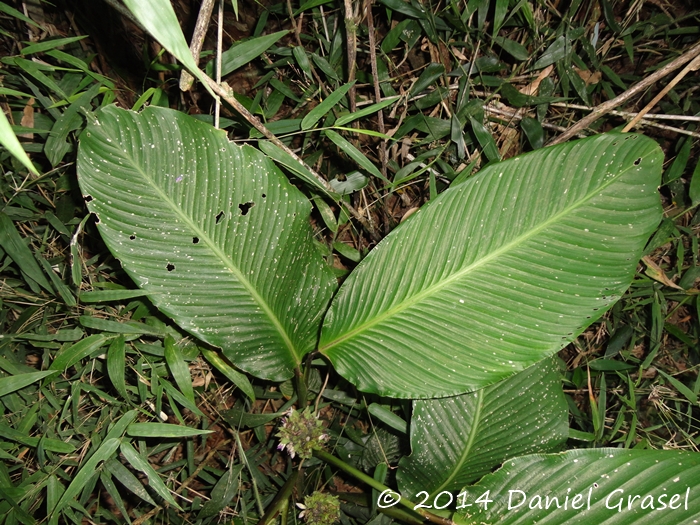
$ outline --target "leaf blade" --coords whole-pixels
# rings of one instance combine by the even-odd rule
[[[406,398],[437,397],[477,390],[504,378],[558,351],[604,312],[628,287],[647,238],[659,222],[661,210],[656,188],[660,179],[661,152],[655,142],[640,136],[610,134],[567,144],[560,148],[547,148],[487,167],[480,174],[447,191],[385,238],[360,264],[339,290],[325,319],[318,350],[329,358],[339,372],[362,390]]]
[[[313,243],[308,220],[312,206],[266,157],[250,147],[238,147],[227,140],[225,133],[180,113],[151,106],[139,114],[109,106],[97,114],[98,122],[88,127],[82,135],[78,161],[79,182],[90,210],[98,216],[100,233],[136,283],[148,293],[152,303],[186,330],[222,350],[235,365],[257,376],[275,380],[288,379],[305,354],[314,348],[321,317],[335,285],[333,277]]]

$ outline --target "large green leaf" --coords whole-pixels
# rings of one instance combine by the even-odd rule
[[[178,112],[151,106],[139,114],[107,106],[81,136],[78,164],[79,182],[105,242],[137,284],[148,293],[155,305],[185,329],[207,342],[221,348],[232,363],[255,375],[277,381],[290,377],[304,354],[314,349],[321,320],[336,282],[313,244],[308,218],[312,206],[285,178],[269,159],[249,146],[240,147],[227,141],[226,133]]]
[[[459,524],[530,525],[534,523],[552,525],[596,524],[617,525],[677,525],[697,523],[700,515],[700,454],[671,451],[608,449],[589,449],[549,455],[533,455],[510,460],[498,471],[487,476],[455,498],[457,508],[462,505],[454,521]]]
[[[661,218],[661,204],[656,189],[659,184],[663,158],[657,143],[639,135],[607,134],[542,150],[488,166],[478,175],[440,195],[384,239],[357,267],[340,289],[324,321],[319,350],[332,361],[339,373],[363,390],[393,397],[438,397],[476,390],[505,378],[560,350],[614,303],[629,285],[645,242]]]
[[[464,486],[477,480],[507,459],[537,452],[553,452],[568,439],[568,406],[563,394],[557,363],[551,358],[499,383],[472,393],[446,398],[414,401],[411,428],[411,455],[400,459],[397,481],[402,494],[412,500],[419,491],[425,491],[434,496],[442,491],[458,492]]]

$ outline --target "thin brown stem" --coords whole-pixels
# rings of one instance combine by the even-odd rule
[[[378,77],[378,71],[376,51],[376,43],[374,23],[372,11],[373,0],[366,0],[365,5],[368,29],[368,37],[370,61],[373,82],[375,103],[381,102],[381,90]],[[380,151],[381,173],[385,178],[387,175],[387,140],[382,140],[379,145]],[[378,121],[378,129],[380,133],[385,134],[384,113],[380,109],[377,115]]]
[[[348,75],[347,82],[349,83],[355,81],[356,55],[356,45],[357,47],[356,34],[357,22],[353,14],[352,0],[344,0],[345,16],[346,42],[346,47]],[[356,111],[356,102],[355,98],[356,92],[355,86],[352,86],[348,92],[348,96],[350,105],[349,109],[351,113]]]
[[[618,96],[595,107],[592,112],[559,136],[550,141],[548,145],[552,145],[564,142],[589,126],[599,118],[620,105],[642,92],[654,84],[660,81],[662,78],[696,58],[700,53],[700,43],[698,43],[673,61],[665,65]]]
[[[190,49],[196,64],[199,64],[199,57],[210,22],[214,4],[214,0],[203,0],[198,16],[190,45]],[[194,78],[187,70],[183,69],[181,75],[179,86],[182,92],[187,91],[193,86]]]
[[[700,56],[697,56],[669,83],[664,88],[624,127],[622,131],[626,132],[635,127],[644,116],[676,85],[690,72],[697,70],[700,65]]]

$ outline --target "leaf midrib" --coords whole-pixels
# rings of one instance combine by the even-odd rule
[[[565,208],[537,227],[516,238],[510,242],[495,250],[486,256],[458,271],[441,281],[412,296],[339,337],[318,349],[322,354],[330,349],[393,316],[421,301],[425,298],[438,292],[459,279],[489,262],[493,259],[534,237],[562,217],[582,206],[606,188],[616,182],[635,166],[630,166],[620,171],[617,176],[600,185],[576,202],[576,204]]]
[[[477,401],[474,414],[472,427],[463,452],[457,461],[449,476],[445,479],[441,485],[434,489],[433,494],[438,493],[443,490],[454,480],[461,468],[467,461],[468,456],[473,448],[480,426],[482,413],[484,405],[484,393],[485,389],[481,389],[473,395],[477,396]]]
[[[194,222],[174,202],[137,163],[131,154],[123,151],[122,152],[138,173],[140,173],[160,198],[167,203],[174,212],[178,216],[196,233],[201,242],[207,245],[223,264],[243,285],[253,298],[256,303],[260,306],[282,338],[287,348],[298,365],[300,362],[292,342],[279,319],[264,299],[250,282],[236,266],[232,264],[223,251],[219,249],[207,233]],[[246,153],[241,151],[242,156]]]

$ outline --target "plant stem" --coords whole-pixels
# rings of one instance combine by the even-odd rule
[[[398,503],[403,506],[420,515],[425,519],[439,525],[456,525],[451,519],[442,517],[427,511],[421,508],[415,508],[416,504],[399,495],[398,493],[392,491],[387,487],[359,470],[351,466],[327,452],[323,450],[314,450],[314,456],[331,465],[341,470],[381,492],[389,490],[393,496],[399,497]]]
[[[274,520],[279,513],[286,510],[289,498],[290,497],[299,473],[299,469],[294,469],[285,483],[268,507],[265,513],[258,523],[257,525],[267,525]],[[282,516],[282,522],[286,523],[286,512]]]
[[[307,405],[308,393],[307,387],[304,375],[301,371],[297,365],[294,370],[294,382],[298,400],[298,408],[301,412]]]

